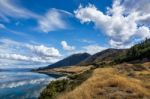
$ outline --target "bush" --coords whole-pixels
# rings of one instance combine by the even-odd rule
[[[69,84],[69,80],[65,79],[61,80],[52,81],[47,87],[46,87],[40,95],[39,99],[52,99],[56,97],[58,93],[62,92],[66,90],[66,86]]]
[[[80,85],[80,84],[91,76],[93,69],[89,70],[88,70],[80,74],[69,75],[68,78],[70,79],[66,79],[53,81],[44,89],[40,95],[39,99],[55,99],[57,95],[63,92],[69,91],[73,90],[76,86]]]

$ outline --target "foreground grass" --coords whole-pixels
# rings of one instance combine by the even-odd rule
[[[67,93],[61,94],[63,95],[58,96],[58,99],[148,99],[150,96],[150,90],[147,88],[145,86],[142,81],[134,78],[129,78],[123,75],[119,74],[118,73],[115,68],[99,68],[94,70],[92,77],[91,77],[82,84],[74,89],[74,90]]]
[[[109,67],[108,66],[101,68],[97,68],[93,70],[93,69],[89,71],[76,75],[70,76],[70,80],[66,79],[66,80],[57,81],[53,82],[47,86],[47,87],[41,94],[41,95],[40,99],[149,99],[150,95],[150,63],[138,64],[132,64],[124,63],[126,64],[121,64]]]

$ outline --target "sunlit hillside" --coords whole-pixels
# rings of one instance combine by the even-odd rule
[[[150,79],[150,69],[148,69],[150,66],[149,67],[141,65],[143,69],[139,70],[135,70],[131,68],[142,68],[137,66],[139,65],[124,64],[120,64],[120,65],[113,68],[112,67],[104,68],[99,68],[95,69],[91,77],[84,82],[73,90],[67,93],[63,93],[58,96],[57,98],[60,99],[149,99],[150,95],[150,83],[149,85]],[[146,64],[150,64],[150,63],[146,63]],[[127,71],[130,70],[132,71]]]

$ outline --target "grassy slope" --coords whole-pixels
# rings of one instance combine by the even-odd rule
[[[113,66],[101,68],[97,68],[93,70],[95,71],[88,73],[88,72],[85,72],[81,74],[74,76],[70,76],[71,80],[69,80],[66,82],[63,80],[58,83],[56,80],[55,85],[56,83],[55,87],[48,87],[44,90],[48,90],[46,95],[43,90],[43,94],[42,92],[40,99],[149,99],[150,95],[150,83],[149,85],[150,79],[150,63],[138,64],[131,64],[123,63],[125,64],[121,64]],[[55,93],[54,97],[49,98],[50,91],[56,92],[52,90],[56,88],[57,89],[58,89],[62,88],[60,92],[60,89],[59,92]],[[47,98],[42,98],[46,96],[47,95]],[[51,84],[49,86],[53,84],[51,82]],[[62,87],[63,85],[63,89]]]
[[[111,99],[109,98],[116,99],[148,99],[150,96],[150,87],[149,83],[150,79],[150,72],[148,68],[144,66],[140,65],[124,64],[120,64],[122,65],[115,66],[114,68],[110,67],[104,68],[99,68],[95,69],[91,77],[87,80],[81,85],[74,89],[74,90],[67,93],[61,94],[63,95],[58,96],[58,99]],[[137,67],[138,66],[140,67]]]
[[[72,90],[78,86],[87,79],[91,76],[93,69],[91,68],[90,70],[84,71],[84,72],[71,75],[68,76],[68,79],[59,80],[53,81],[43,90],[39,98],[40,99],[56,99],[56,95],[57,96],[62,93],[71,91]]]

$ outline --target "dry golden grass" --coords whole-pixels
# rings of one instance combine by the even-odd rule
[[[57,72],[71,73],[75,73],[76,74],[81,73],[90,69],[92,66],[68,66],[70,67],[62,68],[58,68],[52,69]]]
[[[146,70],[142,71],[139,71],[135,72],[135,74],[140,76],[141,75],[150,75],[150,71]]]
[[[145,66],[150,66],[150,62],[146,62],[142,64]]]
[[[145,67],[148,69],[150,69],[150,62],[146,62],[141,65]]]
[[[150,95],[150,89],[145,87],[144,83],[141,80],[133,78],[130,77],[130,78],[124,75],[119,73],[117,69],[113,68],[97,68],[99,69],[95,69],[91,77],[80,85],[80,86],[77,87],[72,91],[65,93],[63,93],[56,98],[61,99],[149,99]]]

